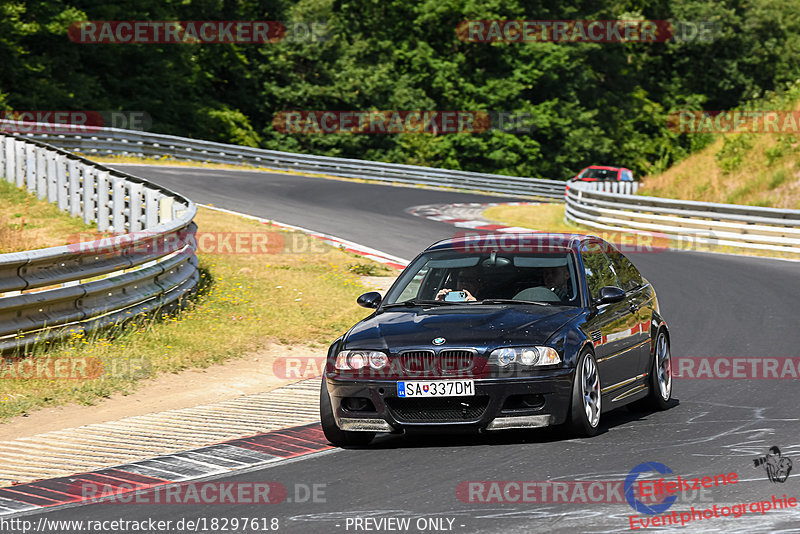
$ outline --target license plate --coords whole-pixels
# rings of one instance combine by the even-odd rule
[[[475,388],[473,380],[441,380],[439,381],[405,381],[397,382],[397,391],[398,397],[406,398],[415,397],[440,397],[463,396],[475,396]]]

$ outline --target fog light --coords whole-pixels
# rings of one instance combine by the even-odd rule
[[[345,410],[353,412],[375,411],[375,408],[373,404],[370,400],[366,398],[356,397],[347,397],[342,400],[342,406]]]

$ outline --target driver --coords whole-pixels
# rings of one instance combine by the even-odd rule
[[[483,288],[484,282],[481,276],[481,271],[477,266],[472,268],[464,269],[459,272],[456,281],[456,289],[443,289],[438,292],[436,296],[436,300],[445,300],[445,296],[452,291],[464,291],[466,295],[465,301],[476,301],[476,298]]]
[[[546,287],[552,291],[562,300],[569,300],[570,296],[570,274],[567,266],[560,266],[556,267],[548,267],[543,270],[543,282]]]

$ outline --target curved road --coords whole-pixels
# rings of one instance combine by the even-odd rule
[[[661,462],[683,477],[704,477],[737,472],[739,482],[725,487],[684,493],[670,512],[758,501],[785,494],[800,498],[800,389],[796,380],[706,380],[674,379],[674,407],[661,413],[633,413],[623,410],[604,415],[602,434],[587,440],[563,440],[550,430],[475,436],[383,437],[367,450],[336,450],[263,469],[226,477],[226,481],[279,481],[292,491],[295,484],[325,484],[324,502],[258,506],[92,505],[54,510],[47,517],[63,519],[171,519],[203,517],[278,517],[281,532],[549,532],[553,531],[616,532],[629,529],[633,509],[625,503],[596,503],[571,492],[567,503],[462,502],[455,490],[464,481],[620,481],[637,464],[648,461]],[[662,313],[671,327],[674,357],[800,357],[800,332],[797,309],[800,298],[800,262],[682,252],[629,255],[658,291]],[[128,166],[124,169],[181,192],[196,201],[329,233],[409,259],[433,241],[454,235],[454,226],[408,215],[404,210],[415,205],[454,202],[491,202],[502,198],[255,172]],[[787,510],[702,521],[685,526],[682,531],[764,532],[800,527],[800,507]],[[752,459],[774,445],[795,461],[795,473],[784,483],[770,483],[763,469],[754,469]],[[410,518],[409,529],[390,530],[396,523],[347,523],[346,518]]]

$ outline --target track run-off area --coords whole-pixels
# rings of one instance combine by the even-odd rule
[[[626,502],[624,480],[639,463],[654,462],[669,467],[666,479],[714,477],[736,473],[736,483],[681,492],[667,513],[699,511],[681,531],[770,532],[800,528],[800,507],[778,506],[782,497],[800,499],[800,390],[797,379],[750,379],[730,377],[717,379],[674,378],[672,408],[656,413],[621,410],[603,415],[601,433],[592,439],[567,439],[551,430],[473,435],[381,436],[366,449],[331,449],[203,478],[214,483],[274,484],[287,492],[275,503],[171,504],[158,499],[73,505],[18,516],[34,525],[55,521],[172,521],[172,531],[151,527],[148,532],[206,531],[211,532],[483,532],[617,532],[643,527],[649,515],[638,513]],[[520,199],[261,172],[180,167],[124,165],[126,171],[172,189],[200,203],[323,232],[408,260],[434,241],[450,237],[464,229],[406,212],[411,207],[435,204],[513,202]],[[661,312],[670,326],[673,358],[800,358],[800,262],[681,251],[627,254],[657,290]],[[784,482],[770,481],[764,468],[754,464],[774,446],[795,463],[795,469]],[[747,511],[708,519],[701,512],[715,507]],[[750,503],[769,501],[772,510],[751,510]],[[526,498],[520,489],[537,487]],[[191,530],[186,521],[201,521]],[[174,527],[183,518],[184,531]],[[63,528],[62,532],[93,531]]]

